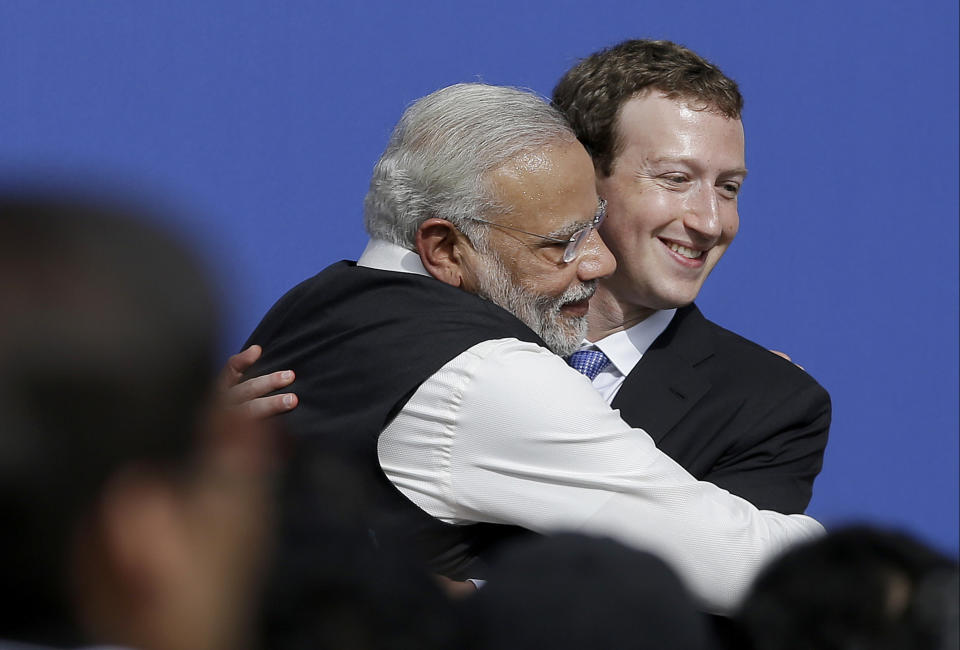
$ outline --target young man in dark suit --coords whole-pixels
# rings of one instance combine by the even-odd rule
[[[763,508],[788,513],[803,512],[810,500],[813,481],[820,470],[830,419],[830,396],[804,370],[706,319],[692,301],[738,231],[737,195],[746,176],[743,128],[740,117],[743,101],[735,82],[693,51],[668,41],[631,40],[589,56],[569,71],[554,88],[553,98],[594,160],[599,195],[608,202],[608,215],[600,233],[617,259],[617,272],[602,281],[591,303],[588,341],[572,360],[592,357],[592,382],[630,425],[647,430],[659,447],[699,479],[715,483]]]

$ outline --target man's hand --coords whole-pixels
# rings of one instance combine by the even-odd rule
[[[455,581],[440,575],[434,575],[434,579],[446,596],[454,600],[458,600],[470,597],[478,591],[477,585],[469,580],[465,581]]]
[[[227,405],[241,411],[245,416],[255,419],[263,419],[292,410],[298,404],[298,397],[293,393],[286,393],[264,397],[266,394],[289,385],[294,381],[295,376],[292,370],[279,371],[240,382],[242,375],[262,355],[262,348],[256,344],[237,354],[232,355],[228,360],[218,379],[218,388]]]
[[[774,354],[783,358],[786,360],[795,363],[793,364],[802,370],[805,370],[805,368],[796,363],[792,361],[792,358],[784,352],[771,349],[769,351]]]

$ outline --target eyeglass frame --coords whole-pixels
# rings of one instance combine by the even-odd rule
[[[579,258],[585,241],[589,238],[590,233],[598,228],[603,222],[606,216],[607,200],[600,198],[595,216],[590,224],[574,232],[569,239],[558,238],[526,231],[518,228],[477,217],[466,217],[470,220],[522,233],[559,244],[568,244],[562,257],[563,263],[571,263]]]

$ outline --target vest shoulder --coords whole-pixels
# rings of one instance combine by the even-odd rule
[[[343,261],[330,266],[292,288],[272,306],[248,342],[260,344],[294,328],[298,331],[316,330],[335,331],[347,323],[365,323],[370,327],[389,328],[428,335],[432,332],[488,332],[492,338],[511,337],[540,344],[540,338],[513,315],[493,303],[428,276],[359,267],[353,262]]]

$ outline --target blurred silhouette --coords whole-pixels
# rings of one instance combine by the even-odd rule
[[[824,538],[789,551],[761,574],[744,604],[738,618],[744,634],[741,647],[759,650],[950,650],[958,648],[958,574],[956,561],[944,556],[907,534],[862,526],[836,530]]]
[[[266,589],[259,644],[271,650],[312,650],[319,647],[341,650],[425,650],[463,647],[462,626],[457,612],[421,563],[411,559],[400,544],[380,544],[367,525],[371,500],[363,474],[343,458],[322,449],[309,450],[310,441],[300,441],[285,462],[280,482],[277,537]]]
[[[492,567],[490,579],[475,597],[464,602],[465,608],[472,609],[477,650],[533,650],[543,648],[554,650],[594,648],[644,650],[702,650],[713,647],[708,637],[707,620],[697,610],[678,577],[663,561],[651,554],[629,548],[615,541],[576,534],[561,534],[547,538],[536,538],[518,543],[504,552]]]
[[[19,191],[0,193],[0,459],[0,579],[5,597],[0,612],[0,639],[61,647],[94,643],[150,649],[235,649],[245,647],[267,527],[269,450],[260,425],[216,404],[212,392],[219,325],[212,291],[197,261],[178,243],[143,220],[157,217],[138,206],[94,196],[41,194]]]

